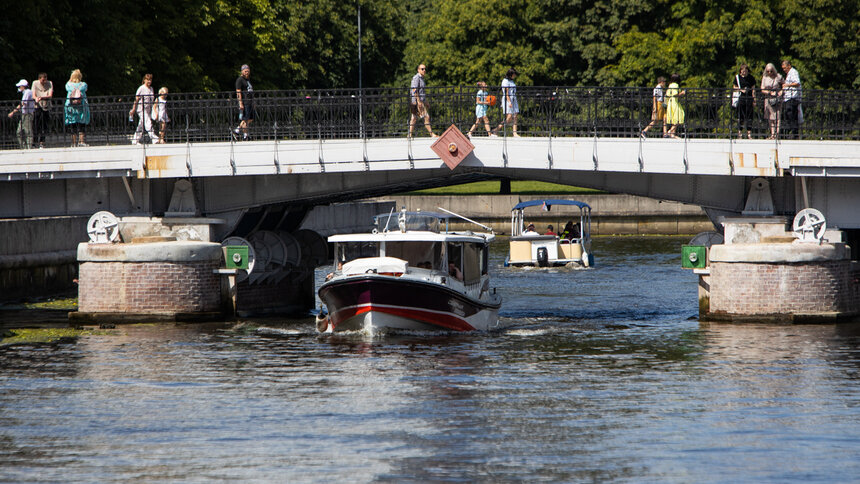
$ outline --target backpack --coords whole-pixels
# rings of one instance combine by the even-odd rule
[[[69,96],[70,104],[73,106],[81,106],[83,97],[79,88],[75,87],[71,92]]]

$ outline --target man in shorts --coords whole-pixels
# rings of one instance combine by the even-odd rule
[[[242,140],[246,141],[250,139],[248,129],[255,117],[255,113],[253,103],[253,88],[250,79],[250,68],[248,64],[243,64],[240,70],[241,75],[236,79],[235,86],[239,108],[239,115],[240,123],[233,131],[233,137],[238,142],[241,130]]]
[[[435,138],[437,136],[432,130],[430,123],[430,118],[425,96],[425,86],[424,75],[426,71],[426,66],[422,64],[418,66],[416,75],[412,79],[410,87],[410,110],[409,139],[413,134],[413,129],[417,118],[423,118],[425,127],[431,136]]]

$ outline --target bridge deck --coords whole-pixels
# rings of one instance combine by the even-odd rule
[[[248,175],[283,175],[305,173],[338,173],[437,169],[444,165],[430,148],[432,139],[418,138],[411,141],[404,139],[297,141],[255,141],[236,143],[223,142],[134,146],[112,146],[26,150],[8,150],[0,152],[0,180],[31,180],[35,179],[125,177],[149,178],[210,177]],[[780,176],[786,172],[806,176],[854,177],[860,175],[860,141],[790,141],[689,139],[569,138],[523,137],[519,138],[475,138],[475,150],[461,165],[470,167],[676,174],[756,176]]]

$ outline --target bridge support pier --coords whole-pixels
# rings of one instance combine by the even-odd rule
[[[81,243],[78,248],[79,274],[79,311],[70,314],[70,320],[78,322],[131,322],[217,319],[221,317],[221,276],[215,272],[221,266],[222,252],[220,244],[200,241],[166,241],[162,240],[150,243],[106,244]]]
[[[703,305],[703,295],[700,289],[700,317],[704,320],[747,322],[822,323],[852,320],[860,316],[860,285],[856,282],[860,274],[860,266],[851,260],[849,247],[842,242],[802,243],[789,234],[757,237],[758,231],[736,230],[742,219],[726,224],[726,244],[712,245],[709,252],[709,274],[700,274],[700,288],[703,280],[708,290]]]

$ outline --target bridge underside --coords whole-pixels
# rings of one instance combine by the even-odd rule
[[[828,224],[860,230],[860,212],[854,210],[860,200],[860,161],[855,154],[858,143],[799,141],[776,144],[762,141],[729,142],[716,140],[652,140],[564,138],[475,139],[475,150],[453,171],[447,168],[430,148],[431,140],[426,138],[409,142],[402,140],[342,140],[326,142],[256,142],[232,144],[160,145],[142,151],[133,147],[104,147],[87,151],[49,150],[16,155],[0,153],[0,173],[6,173],[0,185],[0,217],[26,217],[91,214],[104,209],[119,215],[161,215],[169,211],[176,180],[189,179],[198,215],[229,218],[234,214],[272,205],[302,207],[388,195],[399,192],[493,178],[538,180],[704,206],[712,219],[720,215],[738,215],[744,210],[753,178],[767,177],[775,214],[792,216],[800,208],[816,207],[827,216]]]

